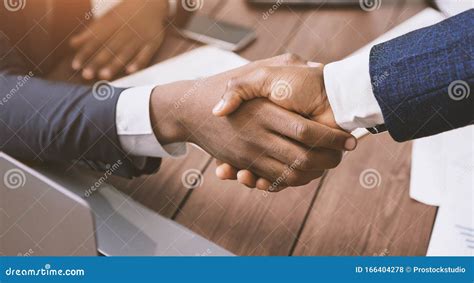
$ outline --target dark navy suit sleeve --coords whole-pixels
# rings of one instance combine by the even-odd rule
[[[405,141],[435,134],[473,124],[474,118],[473,96],[474,86],[474,8],[435,25],[415,31],[373,47],[370,56],[370,73],[374,94],[382,110],[385,123],[392,137],[398,141]]]
[[[106,92],[103,96],[93,95],[92,87],[47,81],[36,77],[34,73],[22,69],[21,62],[5,41],[0,39],[0,52],[3,58],[0,64],[0,150],[18,159],[33,161],[54,162],[80,162],[98,170],[108,170],[113,163],[121,166],[114,166],[114,174],[126,177],[132,177],[155,172],[159,167],[161,160],[149,158],[144,168],[137,168],[121,147],[116,130],[116,109],[117,101],[123,89],[117,88],[107,85],[102,86]]]

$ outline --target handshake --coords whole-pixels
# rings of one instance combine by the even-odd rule
[[[190,142],[198,145],[217,159],[218,164],[216,175],[222,179],[235,179],[248,187],[271,191],[279,191],[287,187],[304,185],[322,176],[325,170],[336,167],[340,162],[344,150],[350,151],[355,149],[357,142],[355,138],[338,127],[326,95],[323,77],[323,65],[304,61],[296,56],[289,54],[254,62],[240,68],[197,81],[183,81],[156,87],[153,91],[151,99],[151,118],[155,135],[162,145],[169,145],[180,142]]]

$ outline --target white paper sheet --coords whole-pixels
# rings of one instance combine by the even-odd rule
[[[472,146],[474,143],[472,135],[472,130],[473,126],[463,128],[447,132],[434,136],[423,138],[415,141],[413,145],[410,190],[410,196],[414,199],[429,205],[440,206],[446,193],[450,193],[448,190],[452,184],[454,176],[450,175],[453,165],[452,156],[459,156],[459,158],[470,158],[472,163]]]
[[[248,61],[234,53],[209,46],[205,46],[193,50],[155,65],[129,76],[120,79],[113,82],[113,85],[120,87],[126,87],[155,84],[165,84],[181,80],[192,80],[210,76],[236,68],[246,64]]]
[[[437,0],[435,1],[441,11],[447,16],[452,16],[460,13],[469,9],[470,9],[474,8],[474,1],[472,0]]]
[[[427,168],[419,168],[425,178],[425,190],[428,196],[430,188],[426,184],[431,184],[434,188],[442,187],[441,193],[437,193],[440,205],[428,250],[428,256],[474,256],[474,135],[474,126],[467,127],[444,133],[418,143],[418,147],[425,146],[433,151],[425,151],[426,155],[430,154],[434,155],[439,153],[440,157],[433,166],[426,163],[434,161],[427,156],[428,160],[424,164]],[[442,183],[437,184],[429,179],[435,179]],[[435,174],[442,174],[442,177],[435,176]]]

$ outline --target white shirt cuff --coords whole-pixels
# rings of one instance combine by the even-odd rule
[[[184,156],[187,152],[186,143],[175,143],[162,146],[156,138],[151,124],[150,113],[150,99],[152,91],[155,86],[143,86],[130,88],[122,92],[118,100],[116,108],[116,122],[117,132],[122,148],[129,154],[136,157],[155,157],[159,158],[170,157],[174,158]]]
[[[372,88],[369,70],[369,52],[363,52],[346,59],[326,65],[324,69],[324,79],[327,96],[335,117],[336,123],[345,130],[350,132],[358,128],[370,128],[384,123],[382,112],[378,103],[375,98]]]

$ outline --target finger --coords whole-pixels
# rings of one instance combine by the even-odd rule
[[[82,74],[85,79],[93,79],[96,75],[101,67],[112,59],[113,55],[111,51],[110,50],[106,48],[102,48],[97,54],[93,56],[91,60],[87,63],[83,69]]]
[[[265,191],[269,190],[272,184],[271,183],[271,182],[263,178],[258,178],[256,183],[256,187],[258,190],[262,190]]]
[[[212,111],[214,115],[219,117],[226,116],[230,114],[236,110],[241,105],[244,100],[243,100],[239,90],[227,90],[222,99],[215,105]]]
[[[72,47],[76,48],[91,40],[96,40],[104,42],[108,38],[113,35],[113,31],[117,28],[117,23],[121,23],[119,22],[116,13],[108,13],[100,18],[100,20],[96,21],[92,21],[86,28],[79,33],[71,37],[69,42]]]
[[[312,62],[310,61],[308,63],[307,61],[307,65],[310,67],[315,68],[321,68],[324,64],[316,62]]]
[[[283,187],[294,186],[301,186],[307,184],[312,180],[320,177],[325,170],[319,170],[303,171],[298,169],[299,163],[287,165],[271,156],[263,154],[251,162],[246,169],[263,178],[277,185],[274,187],[285,186]]]
[[[267,121],[269,128],[289,138],[302,143],[310,147],[319,147],[338,150],[354,150],[357,143],[357,140],[352,135],[341,130],[335,129],[310,120],[291,112],[285,111],[273,111],[277,115],[272,115],[272,119]]]
[[[260,155],[257,159],[253,160],[251,164],[247,166],[248,167],[244,169],[253,173],[254,175],[259,176],[268,180],[274,180],[280,176],[285,168],[285,164],[274,158],[266,155]]]
[[[247,170],[240,170],[237,174],[237,178],[238,182],[250,188],[255,188],[256,186],[256,178],[254,174]]]
[[[267,89],[267,80],[270,76],[270,71],[266,68],[258,68],[245,75],[233,78],[228,82],[226,90],[222,98],[213,109],[213,114],[219,117],[228,115],[235,111],[245,101],[261,97],[267,97],[271,94]]]
[[[130,74],[142,69],[148,65],[152,58],[154,56],[161,45],[163,40],[163,36],[161,35],[160,35],[157,41],[152,43],[147,44],[145,47],[144,46],[136,56],[126,68],[126,72]]]
[[[82,68],[86,61],[96,52],[99,45],[100,44],[96,41],[92,40],[82,47],[81,47],[74,57],[72,61],[72,67],[74,70],[78,70]]]
[[[93,34],[89,28],[85,28],[84,30],[77,34],[71,37],[69,41],[70,46],[74,48],[77,48],[89,40],[93,39],[94,38]]]
[[[265,140],[270,140],[268,147],[264,153],[269,156],[276,159],[283,163],[288,165],[292,170],[295,169],[302,171],[314,171],[330,169],[338,166],[342,159],[342,150],[337,150],[321,148],[309,148],[302,145],[301,144],[283,137],[277,136],[279,137],[270,137]]]
[[[238,170],[229,164],[224,163],[219,165],[218,165],[215,171],[216,176],[222,180],[236,180],[237,178],[237,174]]]
[[[125,65],[136,55],[139,48],[139,42],[133,42],[120,50],[117,56],[115,56],[111,62],[103,67],[99,72],[99,76],[105,79],[109,79],[113,77],[124,68]]]
[[[266,66],[280,66],[285,65],[283,66],[298,65],[306,65],[307,61],[303,59],[299,56],[295,54],[291,53],[288,53],[280,55],[271,58],[260,60],[259,63]]]

